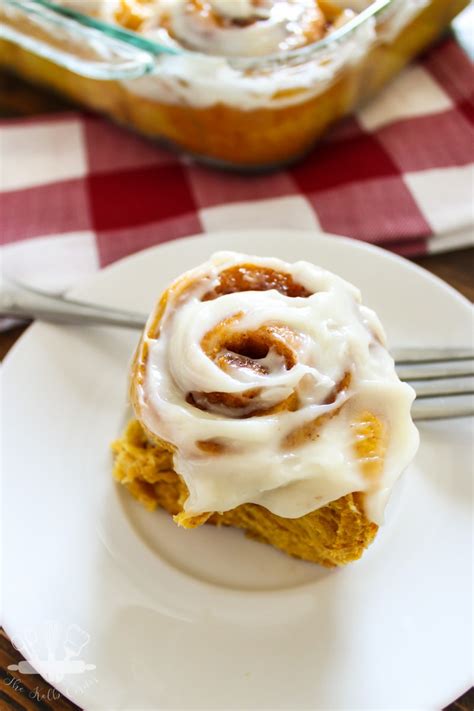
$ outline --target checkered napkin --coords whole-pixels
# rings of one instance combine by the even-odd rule
[[[151,245],[196,233],[238,228],[283,227],[326,231],[372,242],[408,256],[466,246],[473,234],[474,118],[474,85],[471,63],[453,39],[449,39],[402,73],[377,99],[342,124],[300,164],[273,174],[254,176],[230,174],[199,166],[113,125],[99,117],[79,112],[0,122],[2,156],[0,193],[4,272],[33,285],[59,291],[101,267]]]

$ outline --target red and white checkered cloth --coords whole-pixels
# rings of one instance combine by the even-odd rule
[[[95,116],[79,112],[0,122],[2,157],[0,190],[4,272],[26,282],[59,291],[101,267],[144,248],[182,236],[231,228],[281,227],[324,230],[375,243],[408,256],[457,248],[473,241],[474,134],[474,84],[471,62],[453,39],[448,39],[403,73],[371,103],[341,125],[300,164],[270,175],[240,176],[202,167],[164,150]]]

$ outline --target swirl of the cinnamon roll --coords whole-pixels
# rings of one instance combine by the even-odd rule
[[[271,54],[300,47],[318,40],[326,33],[326,19],[316,0],[164,0],[155,21],[167,30],[171,38],[186,48],[205,53],[226,56],[257,56]]]
[[[378,523],[391,486],[414,455],[418,435],[409,414],[414,390],[399,381],[384,343],[384,333],[375,313],[361,305],[359,290],[335,275],[306,262],[290,264],[274,258],[265,259],[228,252],[216,253],[207,263],[181,276],[165,292],[150,317],[135,357],[130,391],[135,412],[151,438],[167,444],[174,452],[174,469],[183,477],[189,492],[183,514],[193,516],[212,511],[225,511],[243,503],[259,503],[280,516],[299,517],[353,491],[365,492],[367,516]]]

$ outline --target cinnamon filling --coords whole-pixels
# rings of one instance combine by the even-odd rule
[[[291,274],[278,271],[258,265],[242,264],[224,270],[219,274],[217,285],[202,297],[202,301],[212,300],[222,295],[239,292],[252,291],[265,291],[273,289],[288,297],[309,297],[313,293],[294,280]]]
[[[235,417],[243,418],[253,416],[259,410],[259,404],[251,402],[262,392],[259,388],[252,388],[241,393],[209,392],[210,393],[198,392],[189,392],[185,401],[203,411],[208,411],[214,413],[231,410],[235,411]]]
[[[276,324],[266,325],[251,331],[235,331],[235,325],[243,318],[243,313],[239,312],[222,321],[204,335],[201,346],[206,355],[225,371],[235,368],[247,368],[260,375],[268,375],[270,371],[267,365],[261,362],[271,351],[281,357],[285,370],[289,370],[297,364],[296,350],[300,337],[292,330],[286,326]],[[242,418],[257,415],[268,414],[286,409],[296,410],[296,396],[290,396],[282,402],[272,406],[263,408],[252,401],[261,394],[261,388],[253,388],[240,393],[210,392],[192,392],[187,395],[186,401],[204,411],[217,412],[223,408],[235,410],[235,416]]]
[[[219,357],[215,361],[220,365],[219,360],[230,365],[236,356],[240,356],[247,364],[252,363],[251,368],[257,370],[263,368],[257,361],[265,358],[271,349],[283,358],[285,370],[289,370],[296,365],[297,359],[296,353],[292,345],[295,346],[298,339],[297,335],[288,327],[276,325],[267,325],[251,331],[235,331],[231,333],[226,333],[220,344]]]
[[[224,443],[217,441],[219,440],[210,439],[208,440],[200,440],[196,442],[197,447],[206,454],[217,455],[223,454],[228,448]]]

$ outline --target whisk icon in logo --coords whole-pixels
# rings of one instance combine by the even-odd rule
[[[54,684],[62,681],[69,674],[81,674],[96,669],[95,665],[88,663],[80,657],[82,651],[90,641],[90,635],[77,624],[70,624],[65,627],[55,621],[47,621],[38,629],[32,630],[14,638],[11,644],[30,661],[21,661],[17,664],[8,665],[8,671],[24,674],[40,674],[49,682]]]

